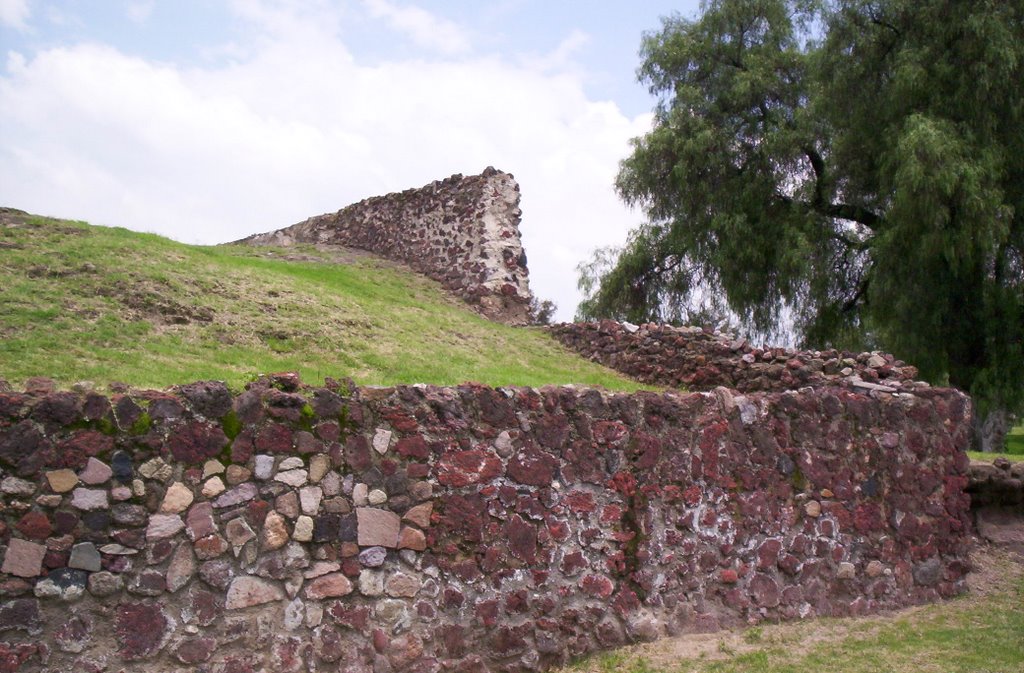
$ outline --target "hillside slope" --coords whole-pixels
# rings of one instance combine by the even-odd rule
[[[572,354],[538,329],[511,328],[484,320],[444,292],[437,283],[365,253],[297,248],[281,249],[240,246],[188,246],[154,235],[34,216],[10,209],[0,209],[0,377],[17,386],[30,376],[48,376],[65,385],[84,380],[157,387],[202,379],[219,379],[238,386],[261,372],[297,370],[308,383],[321,382],[325,376],[350,378],[363,385],[423,382],[447,385],[473,381],[494,385],[593,384],[621,390],[634,390],[638,384]]]

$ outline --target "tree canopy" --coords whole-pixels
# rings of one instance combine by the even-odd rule
[[[1024,1],[1010,0],[712,0],[696,20],[673,16],[643,40],[639,76],[657,99],[652,131],[634,140],[632,154],[622,162],[616,187],[626,202],[642,207],[648,218],[613,260],[603,250],[589,266],[581,265],[581,287],[589,294],[578,310],[581,318],[610,317],[634,321],[685,321],[690,311],[716,301],[754,330],[766,331],[787,315],[805,347],[884,348],[917,365],[925,378],[969,391],[984,410],[1020,408],[1024,390]]]

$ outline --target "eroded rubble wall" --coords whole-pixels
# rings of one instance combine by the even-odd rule
[[[318,245],[338,245],[362,249],[407,264],[417,271],[440,282],[445,288],[481,310],[489,318],[511,324],[529,323],[531,297],[526,259],[518,228],[521,218],[519,186],[511,174],[489,168],[478,175],[464,177],[460,173],[415,189],[369,198],[332,213],[313,217],[285,229],[251,236],[238,242],[256,245],[290,246],[299,243]]]
[[[866,613],[956,595],[964,589],[969,531],[965,485],[968,399],[954,390],[925,388],[897,393],[839,387],[742,394],[719,387],[711,392],[612,394],[594,389],[401,386],[392,388],[305,387],[292,375],[278,375],[234,394],[220,383],[198,383],[167,391],[58,391],[47,380],[30,380],[24,390],[0,392],[0,670],[5,671],[381,671],[505,671],[542,669],[588,652],[667,635],[769,620]]]

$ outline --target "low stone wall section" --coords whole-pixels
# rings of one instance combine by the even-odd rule
[[[401,386],[393,388],[305,387],[291,374],[258,381],[237,395],[218,383],[198,383],[167,391],[57,391],[46,380],[31,380],[24,391],[0,393],[0,671],[208,671],[212,673],[327,671],[515,671],[543,669],[593,651],[667,635],[782,619],[862,614],[953,596],[964,590],[970,532],[965,492],[968,399],[956,391],[933,388],[895,394],[838,387],[741,395],[734,392],[612,394],[594,389]]]
[[[238,242],[256,245],[290,246],[299,243],[318,245],[337,245],[358,248],[407,264],[417,271],[440,282],[447,289],[478,308],[490,318],[511,324],[526,324],[530,319],[531,292],[529,288],[527,264],[518,226],[521,219],[519,186],[511,174],[489,168],[479,175],[464,177],[460,173],[415,189],[369,198],[330,214],[313,217],[285,229],[251,236]]]
[[[1024,513],[1024,462],[1011,462],[1003,458],[992,461],[970,461],[967,491],[971,497],[972,507],[1000,507],[1013,508]]]
[[[883,353],[855,353],[837,350],[817,351],[799,351],[783,348],[757,348],[744,339],[695,327],[681,327],[659,324],[632,325],[606,320],[601,322],[556,324],[549,327],[550,333],[566,346],[587,358],[649,384],[693,390],[710,390],[720,385],[744,392],[792,390],[807,386],[839,386],[867,392],[876,391],[891,393],[926,388],[928,384],[914,380],[918,373],[916,368]]]

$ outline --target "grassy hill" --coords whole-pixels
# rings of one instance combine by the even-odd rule
[[[102,385],[114,381],[155,388],[202,379],[221,379],[237,387],[261,372],[297,370],[308,383],[322,383],[324,376],[349,377],[361,384],[433,383],[450,384],[474,381],[495,385],[591,384],[632,391],[638,384],[572,354],[536,328],[510,328],[483,319],[443,292],[438,284],[387,261],[362,253],[301,248],[278,249],[243,246],[188,246],[154,235],[33,216],[10,209],[0,209],[0,376],[17,387],[30,376],[48,376],[67,386],[83,379]]]

